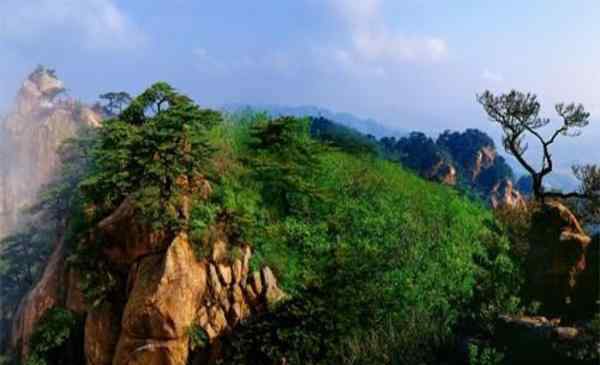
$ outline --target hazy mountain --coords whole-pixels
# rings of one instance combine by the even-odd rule
[[[268,113],[272,116],[276,116],[315,117],[315,118],[322,117],[345,126],[350,127],[362,133],[372,135],[378,138],[395,136],[396,137],[405,135],[409,132],[401,129],[395,129],[384,126],[374,119],[368,118],[361,118],[349,113],[341,112],[334,112],[327,109],[314,106],[293,106],[271,105],[253,105],[236,103],[227,104],[221,108],[224,111],[232,113],[238,112],[249,109],[256,111],[263,111]]]

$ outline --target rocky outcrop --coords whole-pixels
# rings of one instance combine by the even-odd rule
[[[439,160],[430,170],[426,172],[426,176],[428,179],[436,181],[447,185],[454,186],[457,184],[457,173],[455,167],[450,163],[444,160]]]
[[[527,260],[529,291],[533,298],[540,300],[548,312],[560,316],[572,317],[577,315],[577,303],[589,300],[596,300],[597,298],[586,299],[584,295],[575,296],[579,277],[586,268],[586,250],[592,239],[585,232],[572,212],[560,202],[548,202],[538,211],[533,214],[530,235],[530,248]]]
[[[57,100],[57,95],[64,90],[63,82],[57,79],[52,71],[41,68],[30,75],[23,84],[16,98],[13,110],[5,119],[0,121],[0,235],[1,238],[10,232],[20,220],[20,211],[33,202],[40,187],[50,182],[60,163],[58,149],[62,142],[75,135],[81,126],[99,126],[101,119],[101,114],[95,110],[72,100]]]
[[[506,179],[496,184],[493,188],[490,194],[490,203],[494,209],[504,208],[523,209],[527,209],[527,204],[526,200],[518,190],[513,186],[513,181]]]
[[[64,276],[64,264],[65,246],[64,242],[61,238],[57,243],[55,248],[48,262],[41,278],[31,291],[24,297],[13,320],[11,337],[11,341],[13,348],[19,348],[22,356],[25,357],[29,354],[29,341],[37,323],[46,313],[49,309],[62,304],[63,300],[62,295],[62,287]]]
[[[115,299],[94,307],[81,302],[83,296],[78,281],[79,273],[64,265],[64,250],[62,242],[54,252],[41,281],[22,303],[14,322],[13,345],[24,359],[28,353],[27,343],[36,324],[46,311],[54,306],[64,306],[75,312],[86,314],[84,345],[87,365],[186,364],[190,355],[190,330],[200,328],[209,340],[207,346],[200,351],[207,361],[219,357],[219,338],[233,329],[242,320],[253,314],[266,310],[269,304],[280,300],[285,296],[272,272],[267,266],[256,272],[250,272],[251,247],[247,245],[233,246],[227,234],[226,224],[218,224],[208,230],[202,242],[191,242],[185,232],[180,232],[169,242],[166,235],[159,235],[148,229],[136,225],[131,207],[133,203],[127,199],[113,214],[100,222],[92,234],[108,239],[105,254],[116,271],[127,271],[127,284],[118,290],[125,293],[124,300]],[[194,246],[210,247],[207,257],[198,258]]]
[[[104,254],[116,265],[121,265],[128,267],[142,257],[154,254],[160,254],[165,252],[173,240],[173,235],[160,231],[153,230],[149,225],[140,223],[136,218],[136,212],[134,203],[130,198],[126,198],[113,213],[101,221],[98,225],[95,234],[101,236],[106,243],[104,250]]]
[[[155,254],[143,257],[139,260],[139,264],[132,267],[133,287],[128,296],[121,322],[121,332],[113,362],[115,365],[124,364],[184,364],[188,356],[188,331],[196,316],[196,311],[206,291],[206,279],[207,271],[204,265],[196,259],[186,235],[182,234],[173,241],[165,254]]]
[[[478,178],[483,170],[490,168],[495,164],[496,160],[496,151],[494,146],[484,146],[475,154],[474,159],[471,165],[470,170],[471,180],[474,181]]]
[[[580,322],[570,325],[563,325],[560,319],[548,319],[544,317],[521,317],[501,316],[496,327],[496,334],[494,341],[497,346],[509,349],[505,352],[509,357],[506,363],[523,364],[545,363],[560,364],[597,364],[600,359],[600,336],[589,322]]]
[[[189,356],[189,330],[200,327],[208,339],[208,347],[201,351],[207,359],[216,359],[219,354],[219,338],[235,328],[238,323],[252,314],[265,310],[268,304],[282,299],[284,295],[270,269],[266,267],[259,272],[249,273],[250,247],[245,246],[239,250],[241,256],[236,258],[225,257],[219,254],[230,254],[222,249],[226,242],[219,240],[212,241],[212,255],[202,260],[197,259],[187,236],[183,233],[173,241],[164,255],[150,255],[142,258],[137,265],[133,265],[130,274],[133,282],[122,317],[120,337],[112,364],[185,364]]]

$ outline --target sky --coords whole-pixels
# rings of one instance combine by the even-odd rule
[[[375,119],[387,127],[436,133],[446,129],[481,128],[498,139],[500,132],[485,116],[474,97],[485,89],[503,93],[513,88],[538,94],[549,117],[553,117],[553,104],[563,101],[583,103],[592,114],[592,123],[578,139],[560,141],[554,153],[564,171],[571,162],[596,162],[600,160],[600,149],[594,146],[600,138],[600,3],[596,0],[445,0],[212,0],[0,0],[0,110],[6,110],[24,77],[39,63],[55,68],[73,95],[91,103],[102,92],[123,90],[136,94],[157,80],[166,81],[192,97],[201,105],[215,107],[231,103],[297,105],[313,105]]]

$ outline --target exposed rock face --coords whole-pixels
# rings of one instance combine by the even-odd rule
[[[496,160],[496,151],[494,146],[484,146],[475,154],[470,173],[472,181],[474,181],[478,178],[482,171],[489,168],[493,166]]]
[[[426,174],[427,178],[451,186],[455,186],[457,182],[457,174],[456,170],[452,164],[444,160],[441,160],[433,166]]]
[[[13,229],[19,220],[19,211],[33,202],[39,189],[50,181],[59,164],[58,148],[63,141],[73,136],[81,126],[99,126],[102,115],[90,108],[70,100],[57,102],[56,96],[64,90],[63,83],[55,77],[51,71],[40,69],[32,73],[24,83],[17,96],[14,109],[0,124],[0,237],[4,236]]]
[[[188,330],[195,318],[197,308],[206,290],[206,271],[202,264],[197,260],[186,236],[181,234],[173,242],[164,255],[160,254],[151,255],[141,258],[139,264],[133,267],[135,279],[132,290],[129,294],[122,318],[122,328],[113,364],[185,364],[188,354]]]
[[[64,265],[64,249],[61,244],[55,251],[42,279],[22,304],[14,323],[13,345],[25,359],[28,352],[27,342],[36,324],[46,311],[54,306],[65,306],[74,311],[86,313],[84,346],[87,365],[186,364],[190,355],[189,332],[195,325],[202,329],[209,339],[209,346],[200,353],[207,361],[219,357],[219,338],[236,327],[238,323],[252,314],[265,310],[269,304],[282,299],[284,295],[272,271],[267,267],[250,274],[251,247],[243,246],[235,251],[239,257],[234,257],[225,226],[219,225],[211,228],[203,245],[211,247],[209,257],[199,260],[187,235],[182,232],[169,242],[165,241],[165,235],[154,236],[151,230],[136,227],[129,208],[132,203],[127,199],[113,214],[98,224],[96,232],[111,240],[105,253],[116,269],[128,271],[127,286],[121,289],[126,293],[124,304],[117,301],[104,303],[97,308],[87,306],[78,299],[83,297],[77,281],[78,274]]]
[[[88,311],[85,323],[84,335],[84,346],[86,365],[112,365],[114,355],[121,331],[121,310],[115,305],[111,303],[104,303],[96,308],[92,308]]]
[[[549,202],[543,206],[539,212],[534,213],[530,235],[530,252],[527,259],[529,281],[531,288],[531,295],[541,301],[551,313],[568,317],[576,315],[576,303],[585,299],[575,296],[579,276],[586,268],[586,250],[592,239],[587,236],[572,212],[559,202]]]
[[[522,195],[513,185],[511,180],[506,179],[496,184],[493,188],[490,195],[490,200],[491,204],[494,209],[504,207],[520,209],[526,209],[527,205],[525,198]]]
[[[103,236],[107,244],[104,250],[106,255],[111,261],[117,265],[123,265],[127,267],[135,262],[142,257],[154,254],[160,254],[166,251],[173,239],[172,235],[169,235],[159,231],[152,230],[149,226],[141,224],[136,220],[135,211],[135,207],[131,199],[128,198],[110,215],[99,223],[96,231]]]
[[[29,352],[29,341],[37,323],[46,313],[50,309],[62,303],[62,298],[61,287],[64,281],[64,260],[65,248],[64,242],[62,239],[58,241],[53,253],[50,258],[40,280],[32,290],[24,297],[14,318],[11,336],[11,340],[13,348],[19,348],[23,357],[27,356]]]

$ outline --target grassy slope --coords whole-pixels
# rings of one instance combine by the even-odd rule
[[[475,257],[484,255],[484,240],[492,234],[488,228],[492,218],[490,211],[462,197],[453,189],[426,181],[396,164],[367,156],[338,151],[323,152],[320,156],[323,168],[312,177],[327,197],[324,203],[315,204],[309,217],[292,216],[263,219],[251,239],[261,264],[267,264],[275,268],[288,292],[295,293],[314,284],[327,287],[330,297],[329,308],[343,339],[348,345],[356,338],[374,337],[373,331],[395,332],[395,344],[385,343],[390,352],[410,352],[409,348],[416,347],[449,333],[461,312],[461,306],[470,300],[478,275]],[[243,120],[230,121],[213,131],[213,141],[222,148],[217,158],[236,166],[235,160],[249,153],[244,148],[248,127],[257,120],[247,117]],[[259,198],[254,182],[245,180],[233,169],[228,181],[243,180],[237,187],[237,194],[259,210],[269,204]]]

